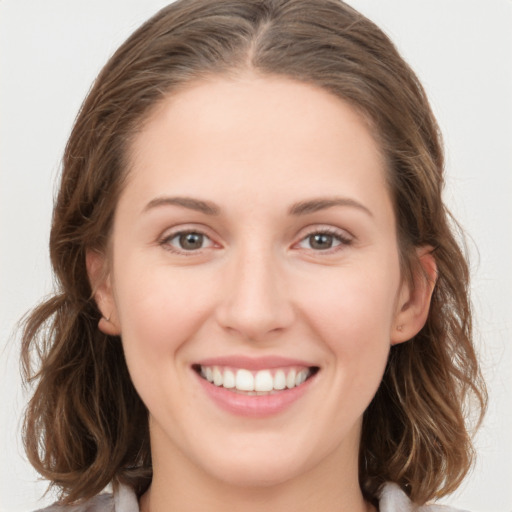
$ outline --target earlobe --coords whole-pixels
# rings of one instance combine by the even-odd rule
[[[115,336],[120,335],[121,332],[114,298],[112,289],[111,276],[107,269],[107,264],[105,255],[97,251],[92,250],[88,250],[86,254],[86,265],[93,296],[98,308],[101,312],[102,316],[98,323],[98,328],[104,333],[108,335]]]
[[[398,344],[409,340],[415,336],[423,327],[427,321],[431,299],[437,278],[437,267],[432,246],[417,248],[417,260],[419,264],[413,273],[413,277],[412,282],[404,282],[401,289],[397,305],[397,309],[394,323],[392,327],[391,338],[391,344]]]

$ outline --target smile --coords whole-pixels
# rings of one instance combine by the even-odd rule
[[[194,370],[204,379],[218,387],[241,393],[248,395],[267,395],[295,388],[301,385],[318,371],[318,367],[295,367],[264,369],[256,371],[252,371],[242,368],[232,368],[217,366],[195,365]]]

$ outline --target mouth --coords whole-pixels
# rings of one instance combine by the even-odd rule
[[[260,369],[256,371],[247,369],[216,365],[205,365],[195,364],[191,367],[201,378],[217,387],[239,394],[250,396],[265,396],[278,394],[298,388],[318,373],[320,367],[314,366],[288,366],[280,368],[276,368]]]

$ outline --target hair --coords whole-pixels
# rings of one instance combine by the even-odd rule
[[[95,495],[110,482],[130,484],[140,495],[149,485],[152,475],[147,411],[130,380],[119,338],[101,333],[97,327],[100,316],[88,278],[85,261],[86,250],[106,251],[117,202],[129,165],[129,146],[153,108],[169,94],[195,81],[249,71],[264,76],[283,77],[322,88],[352,105],[369,120],[386,161],[390,192],[395,210],[402,269],[409,276],[418,271],[415,247],[432,246],[438,273],[426,325],[412,341],[392,346],[382,382],[363,419],[359,467],[360,485],[365,498],[375,503],[383,482],[394,481],[418,504],[454,491],[471,467],[473,457],[468,410],[471,405],[480,419],[486,405],[486,393],[472,342],[472,327],[467,262],[458,240],[459,231],[442,201],[444,164],[441,137],[422,86],[386,35],[372,22],[339,0],[180,0],[164,8],[132,34],[105,65],[82,105],[65,150],[60,188],[54,208],[49,250],[57,286],[56,293],[33,311],[24,323],[22,358],[25,380],[36,385],[25,415],[24,440],[28,458],[41,475],[60,490],[61,501],[68,503]]]

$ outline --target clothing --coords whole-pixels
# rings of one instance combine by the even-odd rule
[[[81,504],[65,506],[55,505],[50,506],[36,512],[139,512],[138,500],[132,489],[126,486],[121,486],[115,494],[101,494]],[[413,504],[399,486],[393,483],[387,483],[382,490],[379,502],[379,512],[464,512],[464,511],[441,505],[433,504],[429,504],[419,507]]]

